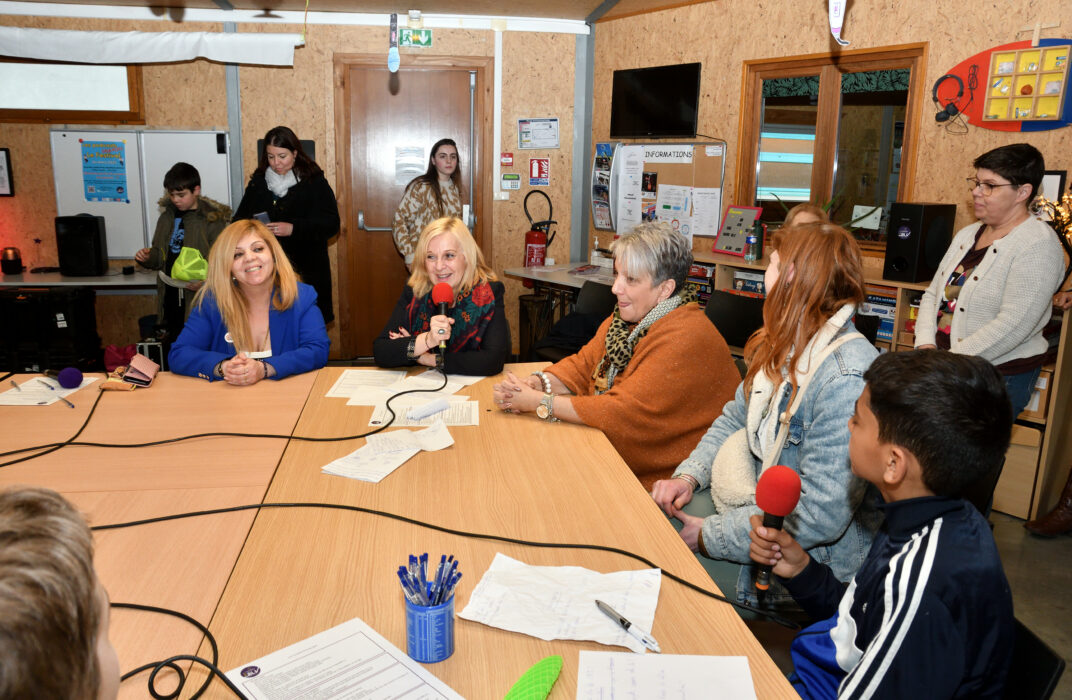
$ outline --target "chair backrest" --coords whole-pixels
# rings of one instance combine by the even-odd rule
[[[1053,693],[1065,667],[1065,661],[1019,620],[1015,620],[1015,635],[1012,660],[1007,678],[1003,696],[1007,700],[1047,700]]]
[[[743,347],[752,333],[763,326],[762,308],[765,300],[724,291],[717,290],[712,292],[707,302],[705,312],[729,346]]]
[[[604,319],[612,313],[617,302],[617,298],[611,290],[612,288],[605,284],[591,280],[586,280],[579,291],[574,311],[578,313],[597,315]]]
[[[857,314],[852,321],[857,330],[872,344],[876,343],[878,331],[881,323],[880,317],[872,315]]]

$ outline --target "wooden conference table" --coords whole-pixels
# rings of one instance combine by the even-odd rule
[[[377,485],[321,474],[322,465],[359,447],[364,441],[315,443],[291,441],[276,464],[284,440],[215,438],[136,450],[137,456],[112,449],[67,448],[45,458],[0,470],[0,483],[42,483],[67,493],[97,524],[247,502],[322,502],[376,509],[459,530],[546,542],[603,544],[642,554],[659,566],[711,590],[715,586],[599,430],[493,411],[491,378],[463,390],[480,401],[480,426],[450,428],[456,444],[440,452],[420,453]],[[405,649],[404,606],[395,571],[410,553],[453,553],[462,563],[455,610],[461,610],[497,551],[534,565],[578,565],[604,572],[645,567],[622,555],[582,549],[540,548],[446,534],[373,514],[316,508],[261,510],[249,527],[251,513],[204,517],[98,533],[98,567],[114,600],[177,607],[209,625],[220,647],[220,666],[227,670],[358,616],[399,647]],[[308,436],[352,435],[367,431],[371,409],[324,396],[343,369],[330,367],[317,373],[240,389],[162,374],[150,391],[104,397],[84,439],[152,434],[154,438],[210,429],[284,432]],[[466,698],[500,698],[536,660],[560,653],[566,662],[551,697],[574,698],[579,650],[623,650],[586,642],[546,641],[456,618],[456,653],[446,661],[426,667]],[[664,577],[653,632],[667,654],[748,655],[758,697],[796,697],[778,669],[730,607],[705,597]],[[119,610],[113,618],[113,633],[123,670],[152,658],[193,651],[190,632],[172,631],[153,616]],[[19,444],[36,444],[74,433],[95,393],[82,391],[65,424],[18,437]],[[144,680],[124,684],[123,697],[145,697]],[[207,697],[232,697],[217,681]],[[147,405],[124,411],[120,403],[131,398]],[[119,425],[132,419],[140,429],[128,434]],[[0,421],[20,411],[0,406]],[[194,688],[204,672],[192,671]],[[71,466],[86,473],[77,481]]]

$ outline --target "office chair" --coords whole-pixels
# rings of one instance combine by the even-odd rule
[[[1052,695],[1065,667],[1065,661],[1019,620],[1015,620],[1015,636],[1013,646],[1013,655],[1002,698],[1006,700],[1048,700]]]
[[[856,314],[853,319],[853,323],[857,330],[873,345],[876,341],[879,328],[881,321],[880,317],[871,315]]]
[[[534,354],[537,359],[556,362],[577,352],[594,337],[600,325],[614,310],[617,300],[610,286],[587,279],[579,291],[574,310],[565,316],[552,326],[547,336],[536,341],[534,345]]]
[[[743,348],[749,337],[763,325],[762,311],[764,299],[735,294],[727,291],[716,290],[711,293],[705,309],[706,316],[715,326],[726,342],[731,348]]]

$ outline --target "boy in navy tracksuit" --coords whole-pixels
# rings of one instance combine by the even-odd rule
[[[970,484],[994,472],[1008,447],[1012,422],[1011,409],[1001,375],[984,359],[935,350],[881,354],[864,375],[867,382],[850,423],[850,457],[853,473],[875,484],[883,495],[885,522],[860,570],[847,585],[838,581],[826,566],[814,562],[786,532],[762,527],[760,516],[753,516],[751,556],[757,563],[770,564],[799,604],[815,619],[824,620],[802,631],[793,642],[794,686],[804,698],[1001,698],[1014,636],[1011,594],[988,523],[974,507],[960,498]]]

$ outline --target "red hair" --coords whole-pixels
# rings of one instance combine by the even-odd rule
[[[754,376],[761,370],[773,381],[780,381],[783,367],[788,363],[789,377],[794,394],[797,388],[796,375],[800,353],[828,319],[846,304],[860,305],[865,296],[860,248],[854,238],[843,228],[830,223],[810,223],[780,229],[773,234],[772,247],[779,255],[780,276],[773,289],[769,290],[763,308],[764,325],[750,337],[744,348],[744,355],[749,367],[744,379],[746,389],[750,390]],[[796,353],[790,361],[789,354],[795,349]]]

